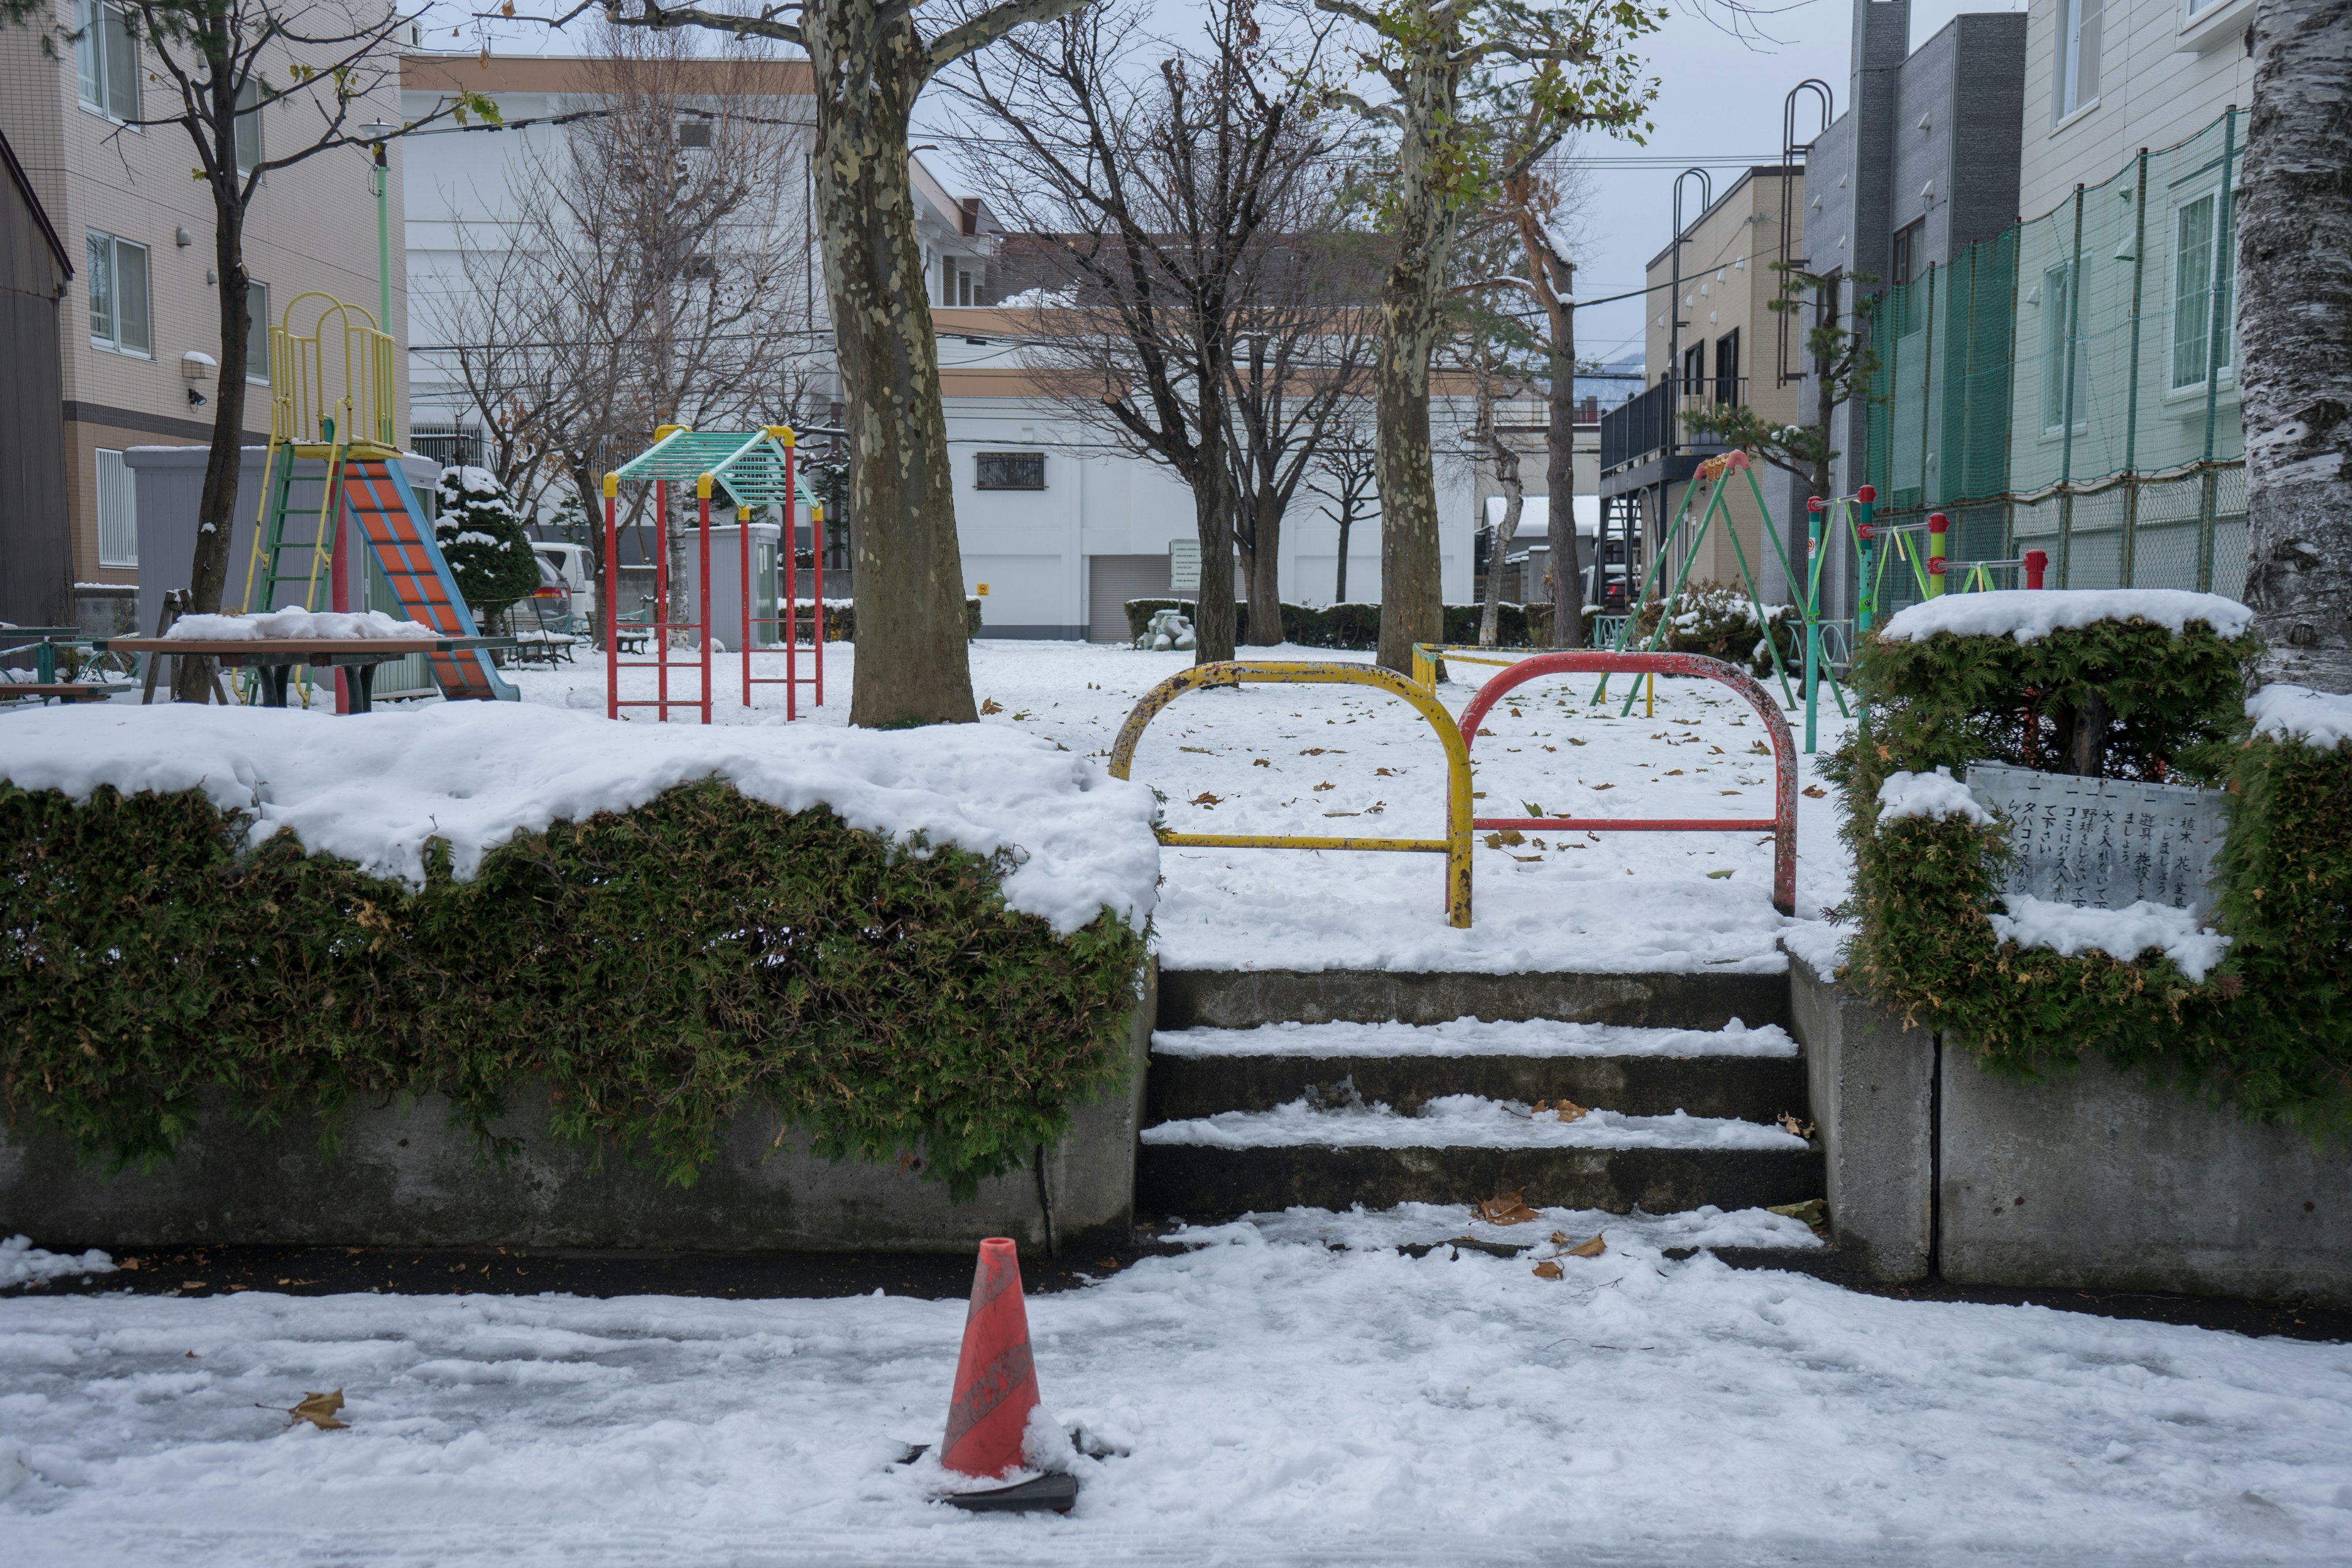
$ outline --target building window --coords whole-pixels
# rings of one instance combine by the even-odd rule
[[[2045,270],[2042,290],[2042,423],[2044,434],[2057,434],[2064,427],[2070,405],[2068,376],[2072,320],[2074,268],[2070,261]],[[2073,354],[2071,405],[2077,430],[2086,427],[2087,411],[2085,355]]]
[[[680,148],[709,149],[713,143],[713,127],[711,120],[702,115],[680,116],[677,124],[677,138]]]
[[[1705,344],[1702,341],[1684,352],[1682,370],[1684,384],[1681,389],[1681,395],[1689,396],[1704,395],[1705,389]]]
[[[982,489],[1045,489],[1045,453],[982,452],[976,455],[976,488]]]
[[[261,163],[264,155],[260,108],[260,83],[249,75],[239,88],[235,128],[235,149],[238,172],[248,174]]]
[[[249,381],[268,385],[271,380],[272,369],[269,354],[269,289],[265,282],[248,280],[248,318],[247,375]]]
[[[148,254],[145,247],[97,231],[88,232],[88,282],[91,336],[94,345],[122,353],[147,355],[152,352],[149,313]]]
[[[120,449],[99,448],[95,453],[100,565],[110,567],[135,567],[139,564],[134,480]]]
[[[1925,250],[1925,221],[1924,216],[1896,231],[1893,237],[1890,269],[1892,284],[1898,287],[1911,282],[1918,275]]]
[[[1742,404],[1739,331],[1736,328],[1717,340],[1716,347],[1716,385],[1715,399],[1718,404],[1736,405]]]
[[[2059,71],[2053,119],[2062,120],[2096,101],[2099,92],[2099,75],[2104,0],[2061,0],[2059,15],[2061,26]]]
[[[2229,326],[2231,317],[2230,267],[2221,248],[2220,192],[2211,190],[2177,208],[2174,220],[2173,273],[2173,331],[2169,384],[2174,390],[2204,385],[2208,378],[2217,294],[2223,322],[2221,369],[2227,372],[2232,357]],[[2221,265],[2217,290],[2217,260]]]
[[[74,42],[81,102],[119,121],[134,121],[140,118],[140,75],[136,45],[125,12],[94,0],[76,0]]]

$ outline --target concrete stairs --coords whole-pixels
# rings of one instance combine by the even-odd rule
[[[1138,1166],[1137,1210],[1146,1216],[1199,1221],[1295,1206],[1381,1209],[1405,1203],[1465,1204],[1518,1189],[1528,1205],[1663,1214],[1711,1205],[1728,1209],[1796,1203],[1822,1195],[1825,1175],[1819,1146],[1781,1129],[1780,1116],[1809,1121],[1804,1067],[1787,1028],[1789,999],[1785,974],[1432,974],[1162,971]],[[1550,1108],[1565,1099],[1585,1113],[1563,1122]]]

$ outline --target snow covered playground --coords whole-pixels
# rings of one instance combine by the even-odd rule
[[[2338,1563],[2352,1560],[2352,1345],[2063,1310],[1855,1291],[1809,1274],[1822,1179],[1797,1043],[1780,1017],[1738,1008],[1782,984],[1792,952],[1833,968],[1853,871],[1822,760],[1847,732],[1832,710],[1794,771],[1793,908],[1776,910],[1774,834],[1483,827],[1473,836],[1471,921],[1454,921],[1444,854],[1152,844],[1153,814],[1173,833],[1445,840],[1449,760],[1427,717],[1380,689],[1272,684],[1185,691],[1134,737],[1129,784],[1105,771],[1136,704],[1192,656],[1079,644],[978,641],[970,651],[979,734],[848,730],[854,645],[826,646],[828,700],[785,724],[782,652],[713,659],[709,728],[606,703],[655,699],[663,672],[580,664],[507,670],[521,704],[430,702],[363,716],[112,702],[0,715],[0,767],[21,788],[202,787],[378,874],[413,879],[426,836],[451,843],[460,874],[516,829],[628,805],[710,772],[789,810],[823,799],[856,827],[1020,855],[1004,897],[1067,931],[1105,906],[1150,931],[1161,994],[1137,1152],[1137,1210],[1161,1221],[1152,1246],[1026,1302],[1043,1419],[1029,1430],[1028,1465],[1078,1479],[1069,1513],[969,1514],[940,1504],[959,1483],[937,1456],[968,1308],[960,1292],[802,1298],[540,1293],[502,1275],[441,1294],[319,1293],[296,1278],[225,1294],[184,1246],[73,1254],[83,1237],[34,1235],[0,1250],[0,1555],[22,1563],[1199,1563],[2021,1564]],[[1777,804],[1768,724],[1729,686],[1674,676],[1594,705],[1592,674],[1519,685],[1482,715],[1468,759],[1479,819],[1770,819]],[[1559,994],[1646,976],[1653,999],[1596,1018],[1446,1006],[1544,976]],[[1495,668],[1454,660],[1432,695],[1457,718]],[[285,1414],[326,1389],[344,1396],[334,1428]],[[1369,656],[1283,647],[1250,656],[1369,664]],[[1348,1015],[1356,994],[1403,999],[1374,1017]]]

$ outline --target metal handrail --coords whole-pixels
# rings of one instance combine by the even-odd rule
[[[1391,671],[1373,666],[1326,661],[1224,661],[1195,666],[1160,682],[1139,699],[1124,721],[1111,751],[1108,768],[1113,778],[1129,779],[1135,750],[1150,722],[1180,695],[1195,689],[1255,683],[1360,685],[1382,689],[1409,702],[1430,724],[1445,750],[1448,773],[1447,827],[1443,840],[1279,835],[1188,834],[1156,828],[1160,844],[1172,847],[1296,848],[1442,853],[1447,857],[1445,899],[1450,926],[1467,929],[1472,923],[1472,831],[1469,761],[1466,742],[1444,706],[1425,689]]]
[[[1473,819],[1471,828],[1551,831],[1771,831],[1775,838],[1775,861],[1772,902],[1780,914],[1794,914],[1796,842],[1796,758],[1793,738],[1778,707],[1755,679],[1732,665],[1700,655],[1571,650],[1538,655],[1522,660],[1482,686],[1458,721],[1465,756],[1486,714],[1505,693],[1539,676],[1554,673],[1622,672],[1696,676],[1727,684],[1740,695],[1762,720],[1772,746],[1776,768],[1776,811],[1769,819],[1667,819],[1500,817]]]

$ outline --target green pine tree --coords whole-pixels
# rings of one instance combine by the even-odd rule
[[[443,469],[436,489],[439,511],[436,523],[436,541],[467,604],[484,619],[530,595],[540,584],[539,565],[520,518],[499,482],[484,468],[451,466]]]

